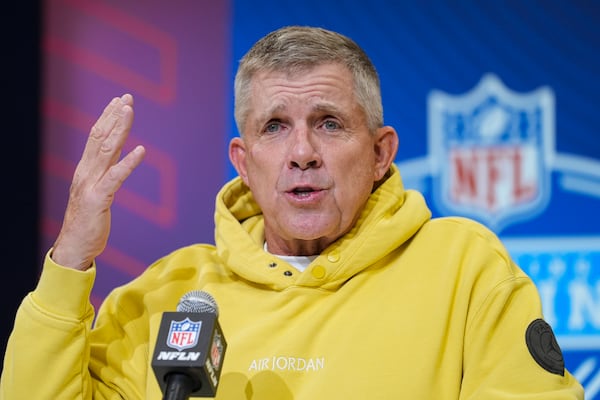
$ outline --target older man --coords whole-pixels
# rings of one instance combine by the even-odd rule
[[[378,77],[370,60],[358,45],[345,36],[319,28],[285,27],[262,38],[242,59],[235,82],[235,116],[241,136],[230,141],[229,156],[240,176],[227,183],[217,195],[215,245],[200,244],[178,249],[151,265],[142,275],[108,295],[92,328],[94,313],[89,301],[96,267],[94,260],[103,250],[109,233],[110,207],[116,190],[143,159],[144,149],[139,146],[120,160],[120,152],[133,120],[133,98],[128,94],[111,101],[93,128],[74,177],[64,223],[53,248],[49,250],[38,287],[26,298],[19,310],[5,361],[0,398],[98,398],[159,399],[163,395],[150,366],[162,312],[173,310],[181,295],[199,288],[213,295],[220,307],[220,321],[228,343],[217,399],[583,399],[583,389],[566,369],[550,326],[544,322],[536,286],[513,262],[496,236],[477,222],[458,217],[433,218],[421,194],[404,188],[394,160],[398,146],[397,132],[384,124]]]

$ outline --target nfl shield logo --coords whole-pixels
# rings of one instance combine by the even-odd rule
[[[220,334],[217,331],[214,336],[213,341],[211,348],[210,354],[211,362],[214,368],[218,370],[220,367],[222,357],[223,353],[223,345]]]
[[[554,153],[554,96],[549,88],[543,87],[529,93],[519,93],[509,90],[495,75],[485,75],[474,89],[464,94],[456,96],[433,90],[428,99],[429,152],[434,181],[433,190],[435,204],[443,213],[469,216],[479,220],[497,231],[516,221],[530,219],[542,212],[550,198],[550,174]]]
[[[171,321],[170,328],[167,340],[167,345],[172,348],[182,351],[184,349],[193,347],[197,344],[202,322],[203,321],[195,322],[186,317],[183,321]]]

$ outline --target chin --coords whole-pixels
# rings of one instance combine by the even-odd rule
[[[300,240],[307,241],[320,240],[324,238],[332,235],[331,229],[319,229],[313,225],[313,226],[290,227],[292,228],[288,230],[288,237],[292,238],[292,240]]]
[[[279,220],[279,231],[282,237],[288,238],[288,240],[299,240],[308,241],[321,240],[328,237],[336,237],[344,233],[340,231],[340,221],[336,219],[323,218],[323,214],[298,213],[300,214],[289,214],[282,216],[285,218]]]

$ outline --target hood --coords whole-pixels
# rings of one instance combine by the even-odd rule
[[[392,164],[390,176],[372,193],[355,226],[345,235],[333,243],[318,256],[305,271],[301,273],[279,258],[264,251],[264,222],[261,210],[247,186],[237,177],[226,184],[217,195],[215,213],[215,241],[218,255],[233,274],[254,284],[264,285],[273,290],[282,290],[291,286],[301,286],[318,287],[329,290],[335,290],[351,277],[372,265],[399,247],[415,234],[425,222],[430,219],[431,214],[422,195],[418,191],[404,189],[399,170]]]

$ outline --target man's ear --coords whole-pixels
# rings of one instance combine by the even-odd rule
[[[378,129],[375,135],[374,147],[375,157],[374,181],[379,181],[387,172],[394,161],[396,156],[399,144],[399,139],[397,133],[393,127],[389,126],[385,126]]]
[[[247,172],[246,167],[246,151],[245,144],[242,138],[238,137],[234,137],[229,144],[229,157],[232,164],[236,170],[238,174],[242,179],[247,186],[248,184]]]

